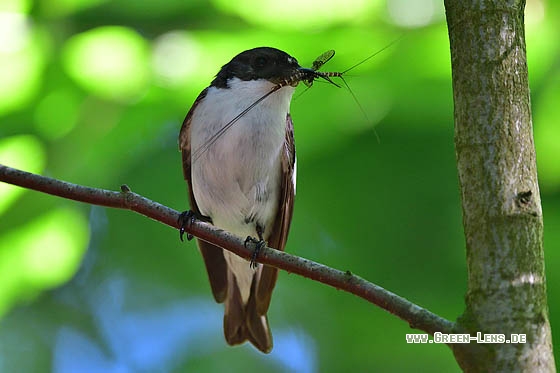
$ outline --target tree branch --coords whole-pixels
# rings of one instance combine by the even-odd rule
[[[433,335],[435,332],[452,333],[455,328],[455,324],[381,287],[367,281],[353,274],[349,271],[344,272],[285,252],[266,247],[260,251],[257,261],[331,286],[358,296],[382,308],[407,322],[413,328],[421,330]],[[179,212],[130,191],[124,184],[119,192],[82,186],[30,173],[5,166],[0,164],[0,181],[26,188],[72,200],[102,206],[132,210],[176,229],[180,228],[178,221]],[[245,246],[244,240],[232,234],[217,228],[207,223],[195,219],[191,225],[186,228],[186,232],[249,260],[253,251],[252,245]]]

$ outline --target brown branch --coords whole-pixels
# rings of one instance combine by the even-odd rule
[[[262,249],[256,261],[320,282],[356,295],[380,307],[404,320],[413,328],[421,330],[433,335],[435,332],[450,333],[454,332],[455,324],[381,287],[367,281],[351,273],[334,269],[319,263],[267,247]],[[125,186],[121,187],[122,191],[118,192],[82,186],[14,169],[0,164],[0,181],[69,199],[96,205],[132,210],[174,228],[179,228],[178,218],[179,212],[132,192]],[[196,219],[185,231],[203,240],[221,247],[247,259],[251,257],[253,250],[252,245],[245,246],[243,239]]]

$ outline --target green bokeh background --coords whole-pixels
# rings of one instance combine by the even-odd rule
[[[452,320],[462,313],[466,281],[465,251],[453,143],[453,109],[449,50],[442,2],[433,0],[343,1],[169,0],[163,2],[128,0],[1,0],[0,13],[0,163],[84,185],[117,190],[124,182],[134,191],[181,211],[188,208],[177,143],[179,127],[193,100],[225,63],[242,50],[264,45],[280,48],[295,56],[305,67],[328,48],[338,52],[323,70],[342,71],[405,34],[404,38],[347,74],[347,81],[364,109],[365,115],[346,90],[318,83],[292,101],[298,157],[298,189],[288,251],[357,274]],[[0,372],[70,372],[295,371],[299,372],[378,371],[459,371],[446,345],[406,345],[405,333],[414,332],[402,321],[360,299],[297,276],[281,273],[269,314],[276,348],[266,357],[249,346],[227,347],[221,332],[223,308],[213,302],[203,265],[194,243],[179,243],[177,231],[133,213],[91,206],[0,184]],[[549,303],[554,342],[560,342],[560,125],[560,4],[552,1],[527,0],[526,31],[535,134],[545,225],[545,244]]]

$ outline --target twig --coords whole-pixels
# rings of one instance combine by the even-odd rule
[[[380,307],[406,321],[411,327],[432,334],[436,332],[450,333],[454,331],[455,324],[381,287],[367,281],[353,274],[349,271],[344,272],[294,255],[267,247],[260,251],[257,261],[320,282],[356,295]],[[65,198],[96,205],[132,210],[174,228],[179,228],[178,218],[179,212],[132,192],[126,185],[121,186],[121,192],[112,191],[82,186],[30,173],[5,166],[0,164],[0,181]],[[244,240],[232,234],[217,228],[207,223],[195,219],[191,225],[185,228],[187,232],[203,240],[221,247],[247,259],[251,258],[253,250],[250,245],[245,248]]]

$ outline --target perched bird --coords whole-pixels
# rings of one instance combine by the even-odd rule
[[[312,81],[315,77],[314,71],[300,67],[296,59],[276,48],[262,47],[242,52],[224,65],[209,86],[201,92],[185,118],[180,132],[179,141],[185,178],[188,184],[191,213],[199,217],[208,219],[213,225],[242,237],[254,237],[274,248],[284,250],[292,217],[296,177],[295,167],[296,163],[293,127],[290,111],[290,102],[298,81]],[[198,240],[198,245],[204,259],[214,298],[219,303],[226,303],[223,324],[227,344],[234,345],[249,341],[262,352],[269,353],[273,345],[267,314],[278,273],[277,269],[259,264],[253,269],[247,260],[211,244]]]

